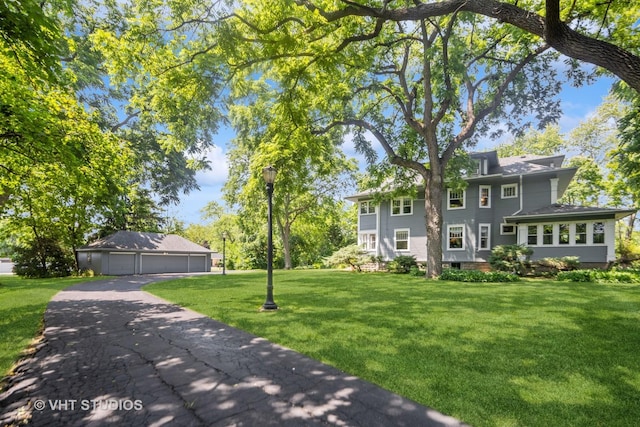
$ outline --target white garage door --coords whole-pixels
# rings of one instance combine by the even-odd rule
[[[207,268],[207,257],[204,255],[191,255],[190,257],[189,266],[190,272],[206,272],[211,270]]]
[[[115,275],[131,275],[135,274],[135,253],[109,253],[109,262],[108,271],[104,274]]]
[[[188,272],[188,255],[176,255],[170,254],[166,255],[162,254],[154,255],[156,254],[142,254],[142,259],[141,274],[166,273],[171,273]]]

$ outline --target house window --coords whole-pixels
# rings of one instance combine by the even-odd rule
[[[579,223],[575,224],[575,243],[578,244],[586,244],[587,242],[587,224],[585,223]]]
[[[398,229],[394,231],[395,237],[395,249],[398,251],[409,251],[409,229]]]
[[[553,225],[551,224],[544,224],[543,227],[543,245],[552,245],[553,243]]]
[[[480,224],[479,227],[479,249],[482,250],[489,250],[490,248],[490,224]]]
[[[360,233],[359,236],[359,242],[361,247],[365,250],[372,251],[376,249],[376,241],[377,241],[375,233]]]
[[[506,184],[501,186],[501,191],[502,197],[503,199],[510,198],[514,198],[518,197],[518,185],[516,184]]]
[[[464,249],[464,225],[450,225],[447,227],[448,237],[448,250],[460,250]]]
[[[501,235],[515,235],[516,233],[516,226],[512,224],[501,224]]]
[[[484,208],[490,208],[491,206],[491,186],[487,185],[480,185],[479,188],[479,207]]]
[[[465,190],[456,190],[448,189],[448,209],[452,210],[455,209],[465,209]]]
[[[527,244],[530,245],[537,245],[538,233],[538,227],[535,225],[531,226],[527,226],[527,234],[528,235],[527,240]]]
[[[570,243],[570,225],[568,224],[559,224],[559,244],[564,245],[566,245]]]
[[[360,214],[362,215],[371,214],[375,214],[376,210],[375,211],[375,206],[372,201],[362,201],[364,202],[360,202]]]
[[[593,224],[593,243],[596,244],[601,244],[605,243],[605,228],[604,223],[600,222],[597,222]]]
[[[392,199],[392,210],[391,215],[412,215],[412,208],[413,204],[411,199],[407,198],[401,198],[397,199]]]

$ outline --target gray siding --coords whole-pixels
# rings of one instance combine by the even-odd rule
[[[366,230],[375,230],[376,228],[377,214],[367,214],[363,215],[361,214],[359,218],[360,218],[359,223],[359,231]]]
[[[605,262],[607,259],[607,246],[597,246],[579,247],[575,246],[567,247],[552,247],[538,246],[532,248],[534,252],[531,257],[532,262],[548,257],[555,258],[559,258],[567,256],[578,256],[581,263],[594,263]]]
[[[391,215],[391,201],[383,201],[379,207],[380,220],[379,251],[380,255],[385,260],[389,260],[399,255],[414,255],[418,261],[426,261],[426,235],[424,201],[423,199],[417,199],[412,201],[412,209],[413,211],[411,215]],[[399,251],[395,249],[395,230],[408,230],[410,238],[409,247],[409,251]]]
[[[464,209],[449,209],[448,191],[443,194],[443,225],[442,229],[443,249],[443,262],[487,262],[492,248],[498,245],[516,244],[523,241],[523,225],[509,224],[514,226],[515,230],[514,234],[502,234],[502,226],[505,222],[505,217],[512,217],[522,212],[530,212],[547,207],[552,203],[552,178],[558,178],[560,182],[557,196],[559,197],[573,175],[559,169],[529,174],[505,176],[500,175],[478,176],[469,180],[465,193]],[[413,200],[413,212],[409,215],[391,215],[392,200],[384,200],[377,208],[377,214],[359,214],[358,231],[377,232],[377,247],[375,253],[387,261],[399,255],[414,255],[419,262],[427,259],[426,248],[425,208],[423,199]],[[602,220],[608,227],[606,244],[585,246],[573,245],[561,247],[556,246],[534,247],[534,260],[546,257],[578,256],[582,262],[604,262],[613,259],[614,235],[613,230],[615,219]],[[460,249],[449,249],[449,238],[448,229],[451,225],[464,227],[464,247]],[[409,248],[405,251],[395,249],[395,230],[405,230],[409,232]],[[488,249],[480,249],[480,224],[486,224],[490,228]],[[490,207],[480,206],[481,186],[490,187]],[[517,196],[503,198],[502,193],[504,185],[517,185]],[[580,222],[577,218],[572,217],[572,222]]]

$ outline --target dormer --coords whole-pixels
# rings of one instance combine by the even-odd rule
[[[476,165],[469,175],[472,177],[485,176],[493,173],[493,169],[499,165],[496,151],[491,151],[487,152],[477,153],[472,153],[470,156]]]

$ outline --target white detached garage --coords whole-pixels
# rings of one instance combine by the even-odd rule
[[[111,275],[123,275],[165,273],[209,272],[211,264],[211,251],[180,236],[171,234],[148,233],[125,231],[121,231],[77,249],[79,269],[92,269],[96,274]]]

